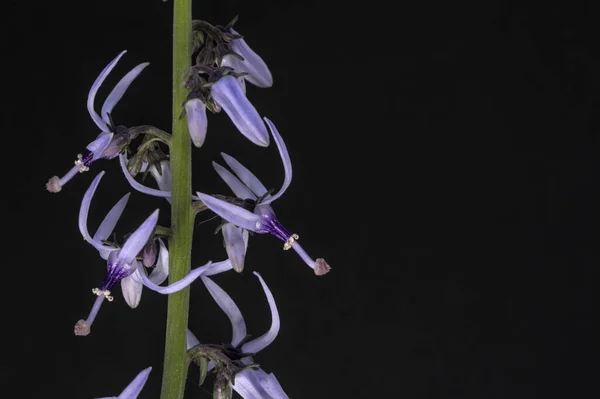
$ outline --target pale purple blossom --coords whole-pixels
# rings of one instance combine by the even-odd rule
[[[198,98],[193,98],[185,102],[185,108],[189,133],[193,143],[197,147],[201,147],[205,141],[208,121],[206,113],[206,105]]]
[[[234,379],[235,383],[230,385],[243,399],[281,399],[288,398],[273,373],[267,373],[261,368],[247,368],[236,374]],[[237,347],[247,334],[245,321],[238,307],[230,296],[220,287],[205,275],[201,277],[212,297],[229,318],[232,325],[232,334],[231,345]],[[260,282],[266,296],[270,308],[272,322],[268,331],[259,337],[241,345],[240,349],[241,353],[257,353],[272,343],[278,334],[280,327],[280,322],[278,310],[273,295],[260,275],[254,271]],[[187,329],[187,346],[188,350],[200,343],[191,331]],[[243,364],[250,365],[254,363],[253,358],[249,356],[241,359]],[[209,369],[214,368],[214,364],[210,361]]]
[[[152,367],[148,367],[140,372],[122,392],[119,396],[115,397],[116,396],[99,398],[97,399],[136,399],[140,393],[144,386],[147,380],[152,369]]]
[[[157,264],[149,276],[136,258],[147,244],[153,232],[158,219],[158,209],[151,214],[126,241],[121,249],[102,243],[112,232],[126,205],[129,195],[125,195],[108,213],[93,237],[89,234],[87,226],[87,219],[92,198],[105,172],[101,172],[96,177],[86,192],[82,201],[79,217],[79,227],[84,239],[98,250],[101,257],[107,261],[107,274],[100,287],[92,289],[97,298],[87,319],[79,321],[75,327],[75,335],[85,335],[89,334],[91,326],[99,311],[104,299],[113,300],[111,292],[116,284],[120,282],[124,298],[130,307],[135,308],[140,303],[143,285],[162,294],[169,294],[179,291],[190,284],[211,266],[210,262],[204,266],[193,270],[184,278],[165,287],[159,285],[168,277],[168,251],[163,242],[159,241],[160,246]],[[219,263],[214,267],[222,267]]]
[[[248,74],[243,76],[243,78],[256,86],[264,88],[273,86],[273,81],[272,74],[264,61],[257,53],[253,51],[243,38],[230,41],[230,45],[233,52],[245,58],[242,60],[232,55],[228,55],[224,56],[221,65],[233,68],[235,72],[240,73],[244,72]],[[240,35],[234,29],[230,29],[233,34]]]
[[[216,171],[231,189],[238,198],[254,203],[254,209],[247,209],[199,192],[198,196],[205,205],[228,222],[242,229],[249,230],[261,234],[272,234],[284,242],[284,250],[294,249],[307,265],[311,267],[317,275],[323,275],[329,271],[330,267],[322,257],[314,261],[298,243],[298,235],[290,233],[278,220],[270,204],[281,196],[290,185],[292,176],[292,166],[288,151],[282,138],[274,125],[269,119],[264,118],[277,145],[283,164],[285,173],[284,182],[280,190],[272,195],[267,193],[267,189],[254,174],[232,157],[226,154],[221,154],[227,164],[233,171],[235,175],[220,165],[213,163]],[[236,263],[239,258],[243,261],[244,253],[240,253],[242,247],[240,243],[242,234],[230,234],[225,236],[229,258]],[[243,264],[241,265],[234,263],[236,270],[243,268]]]
[[[93,84],[88,95],[87,104],[87,108],[90,115],[95,124],[100,128],[101,132],[93,141],[86,146],[87,151],[83,154],[78,154],[73,167],[62,177],[55,176],[51,177],[46,185],[48,191],[54,193],[60,192],[65,184],[69,181],[78,173],[82,173],[89,170],[92,163],[99,159],[112,159],[119,153],[123,138],[114,135],[115,128],[112,124],[110,115],[113,109],[125,93],[128,88],[135,79],[149,63],[142,63],[138,65],[126,74],[115,86],[106,99],[101,109],[101,116],[97,114],[94,108],[94,101],[98,90],[106,78],[117,64],[120,59],[127,51],[124,50],[104,68]]]
[[[220,79],[211,86],[211,94],[214,101],[223,109],[240,132],[256,145],[267,147],[269,144],[269,136],[266,128],[260,116],[255,108],[246,97],[235,77],[231,75],[226,75]]]

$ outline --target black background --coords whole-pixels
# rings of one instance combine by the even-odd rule
[[[270,236],[252,236],[244,274],[227,273],[214,278],[239,304],[251,334],[258,336],[268,329],[271,316],[253,270],[261,272],[277,300],[282,326],[276,341],[255,358],[267,372],[274,372],[290,397],[516,398],[597,396],[598,354],[593,351],[593,288],[597,283],[598,174],[600,86],[600,51],[597,22],[600,9],[584,6],[533,6],[498,3],[479,8],[403,2],[241,2],[243,1],[194,2],[194,17],[222,25],[239,13],[237,29],[270,66],[275,82],[271,90],[248,86],[248,96],[261,114],[273,120],[287,143],[294,168],[293,183],[274,208],[288,230],[298,233],[309,255],[326,258],[333,268],[325,277],[316,277],[294,253],[281,251],[281,242]],[[76,229],[82,194],[99,170],[107,171],[92,205],[90,229],[101,221],[106,211],[129,189],[116,162],[99,161],[55,195],[43,190],[48,177],[67,172],[76,156],[98,133],[84,106],[88,90],[102,68],[123,49],[129,50],[98,95],[97,109],[113,83],[139,62],[151,62],[113,112],[117,123],[132,126],[148,123],[170,131],[172,2],[115,0],[96,2],[5,2],[2,42],[3,152],[3,351],[0,374],[3,393],[13,397],[91,398],[118,394],[138,371],[150,365],[154,368],[140,398],[159,397],[167,298],[145,289],[139,308],[130,310],[117,289],[114,302],[104,305],[89,337],[74,337],[72,324],[87,315],[95,297],[90,292],[104,277],[105,265]],[[194,151],[194,190],[229,193],[209,164],[223,151],[243,162],[269,187],[278,188],[284,176],[275,146],[261,149],[242,137],[223,113],[210,116],[206,145]],[[190,327],[203,343],[229,342],[231,325],[198,281],[192,288]],[[160,206],[162,224],[169,223],[167,202],[134,193],[116,231],[122,235],[134,229],[153,209]],[[198,225],[193,254],[194,266],[225,257],[219,236],[212,235],[217,219]],[[197,369],[192,368],[185,397],[210,398],[210,387],[196,386]]]

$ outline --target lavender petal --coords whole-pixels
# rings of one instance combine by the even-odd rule
[[[146,277],[144,273],[140,273],[141,278],[144,285],[150,289],[154,291],[158,292],[162,294],[169,294],[177,292],[186,287],[203,274],[207,270],[210,265],[209,261],[207,264],[201,267],[197,268],[193,270],[189,273],[182,279],[167,286],[163,287],[155,284]]]
[[[109,94],[103,104],[101,111],[101,116],[104,121],[108,124],[110,124],[110,120],[108,116],[112,111],[115,106],[120,100],[127,90],[131,84],[149,63],[145,62],[140,64],[135,67],[130,71],[117,83],[113,89]]]
[[[275,194],[262,201],[262,204],[269,204],[279,198],[286,190],[289,186],[291,182],[292,176],[292,169],[291,160],[288,152],[284,142],[278,131],[273,123],[266,117],[264,118],[272,134],[275,141],[281,157],[284,168],[284,182],[282,186],[279,191]]]
[[[231,297],[220,287],[210,279],[204,276],[200,276],[207,289],[219,307],[222,309],[229,319],[232,325],[232,339],[231,344],[236,347],[247,334],[246,325],[239,309]]]
[[[137,255],[143,248],[152,234],[158,220],[159,211],[157,208],[129,237],[120,251],[119,258],[127,264],[132,264],[132,263]]]
[[[222,58],[221,66],[231,67],[235,72],[245,72],[246,68],[243,66],[242,61],[236,57],[229,55],[227,55]],[[243,93],[246,94],[246,87],[244,75],[236,78],[239,85]]]
[[[264,124],[255,108],[245,96],[236,80],[233,76],[229,75],[218,80],[211,88],[211,94],[214,100],[223,108],[239,131],[251,141],[257,145],[267,147],[269,144],[269,136]]]
[[[125,389],[119,396],[118,399],[136,399],[143,388],[147,380],[152,369],[152,367],[148,367],[140,372]]]
[[[131,175],[127,167],[127,163],[128,161],[126,156],[124,153],[119,155],[119,159],[122,170],[126,178],[132,187],[138,191],[148,195],[165,198],[171,198],[171,191],[166,191],[154,189],[143,185],[135,180]]]
[[[141,298],[143,286],[138,280],[134,279],[132,275],[131,275],[121,280],[121,287],[124,299],[128,305],[132,308],[136,308],[139,304]],[[145,273],[141,267],[137,267],[134,273]]]
[[[149,278],[150,281],[158,285],[164,282],[168,276],[169,270],[169,254],[167,249],[163,241],[159,237],[159,253],[157,262],[156,266],[150,275]]]
[[[264,88],[273,86],[273,80],[272,75],[268,67],[262,58],[257,53],[253,51],[243,38],[234,40],[231,42],[232,50],[243,57],[245,59],[241,63],[245,69],[238,72],[248,72],[248,74],[243,77],[256,86]],[[233,30],[232,28],[232,33],[239,34]]]
[[[208,121],[206,113],[206,106],[200,99],[196,98],[189,100],[185,103],[185,107],[187,118],[188,129],[193,143],[196,147],[201,147],[205,141],[207,130],[207,125]]]
[[[197,192],[197,194],[200,199],[207,207],[227,221],[236,225],[252,231],[256,231],[256,224],[260,218],[259,216],[243,208],[218,199],[204,193]]]
[[[96,79],[93,84],[89,92],[87,102],[87,108],[90,115],[93,120],[96,124],[102,131],[107,132],[110,130],[104,120],[98,115],[94,109],[94,101],[98,90],[108,75],[112,70],[120,59],[127,51],[126,49],[120,53],[104,68],[100,74]]]
[[[107,214],[97,230],[93,237],[94,240],[102,241],[107,239],[115,228],[116,224],[121,216],[130,196],[130,193],[128,193],[119,200]]]
[[[233,267],[236,272],[241,273],[244,267],[244,261],[247,247],[248,237],[248,231],[240,227],[237,227],[230,223],[226,223],[222,228],[223,238],[224,236],[225,246],[228,257],[231,261]]]
[[[257,198],[251,190],[229,171],[217,163],[213,161],[212,164],[215,170],[232,191],[238,198],[245,199],[251,199],[255,200]]]
[[[266,187],[262,184],[258,178],[237,160],[231,156],[225,153],[221,153],[222,156],[227,164],[234,172],[241,181],[255,194],[255,198],[264,195],[267,191]]]
[[[257,276],[261,284],[268,301],[271,312],[272,322],[270,329],[263,335],[253,340],[248,342],[242,346],[242,352],[256,353],[268,346],[276,337],[280,328],[280,322],[278,310],[273,295],[259,273],[255,272],[253,274]]]
[[[81,204],[78,221],[80,231],[86,241],[99,251],[113,251],[115,248],[101,244],[101,241],[95,239],[89,234],[87,226],[87,220],[90,204],[99,183],[105,172],[101,171],[95,178],[85,193]]]
[[[262,385],[261,381],[256,374],[254,369],[245,369],[235,375],[235,384],[231,384],[231,386],[243,399],[273,399]]]
[[[197,345],[200,344],[200,343],[196,336],[188,329],[186,329],[186,340],[187,344],[186,346],[187,350],[188,350]]]

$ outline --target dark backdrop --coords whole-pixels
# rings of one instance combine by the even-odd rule
[[[294,253],[281,251],[281,243],[271,236],[252,236],[244,274],[229,273],[214,278],[239,304],[251,334],[260,335],[269,327],[270,316],[262,291],[251,270],[262,273],[278,303],[282,326],[277,340],[255,358],[265,370],[274,372],[291,398],[369,397],[438,398],[513,398],[594,396],[599,361],[592,348],[593,288],[597,279],[598,132],[600,97],[600,56],[596,8],[498,4],[477,8],[406,2],[334,2],[228,1],[196,1],[193,17],[223,24],[239,13],[238,30],[271,67],[275,84],[270,90],[248,87],[248,94],[260,113],[273,120],[289,146],[294,169],[293,183],[274,209],[313,257],[325,257],[334,268],[326,277],[316,277]],[[138,371],[150,365],[155,367],[140,398],[159,397],[166,298],[145,289],[140,307],[130,310],[117,289],[114,302],[104,305],[89,337],[74,337],[72,324],[87,315],[95,297],[90,292],[104,277],[105,265],[76,229],[81,195],[99,170],[107,171],[93,205],[90,226],[96,226],[113,203],[130,190],[115,162],[99,161],[55,195],[43,190],[49,176],[66,173],[74,158],[98,132],[84,107],[89,87],[105,64],[123,49],[129,50],[107,82],[107,87],[139,62],[151,62],[114,111],[115,121],[131,126],[146,123],[170,130],[171,1],[110,1],[92,2],[5,2],[3,14],[3,222],[3,352],[0,373],[3,395],[14,397],[91,398],[118,394]],[[278,188],[284,175],[274,146],[259,149],[238,133],[224,114],[211,115],[205,147],[194,150],[194,189],[209,192],[229,193],[210,165],[223,150],[241,160],[269,187]],[[199,281],[193,285],[190,326],[202,342],[229,342],[231,327]],[[225,257],[219,238],[212,234],[219,221],[200,216],[193,253],[194,266]],[[167,224],[167,202],[134,194],[116,231],[125,235],[158,206]],[[210,393],[195,383],[197,369],[192,368],[185,397],[210,398]],[[98,108],[108,89],[99,92]]]

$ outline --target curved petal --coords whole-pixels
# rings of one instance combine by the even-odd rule
[[[280,321],[277,307],[273,295],[259,273],[255,272],[253,274],[257,276],[261,284],[268,301],[271,312],[272,322],[270,329],[263,335],[253,340],[248,342],[242,346],[242,352],[256,353],[268,346],[276,337],[280,328]]]
[[[187,344],[186,346],[187,350],[188,350],[197,345],[200,344],[200,343],[196,336],[188,329],[186,329],[186,340]]]
[[[169,254],[167,249],[163,241],[159,237],[159,254],[156,266],[150,275],[149,278],[150,281],[158,285],[164,282],[168,276],[169,270]]]
[[[273,80],[272,75],[268,67],[262,58],[257,53],[253,51],[243,38],[239,39],[236,39],[231,42],[232,50],[243,57],[244,57],[244,61],[240,61],[244,68],[243,72],[248,72],[248,74],[243,77],[256,86],[262,88],[271,87],[273,84]],[[233,30],[232,28],[232,33],[239,34]]]
[[[207,264],[201,267],[195,269],[191,271],[182,279],[167,286],[163,287],[155,284],[146,277],[144,273],[140,273],[141,278],[142,276],[142,281],[145,286],[154,291],[158,292],[162,294],[169,294],[177,292],[186,287],[190,284],[206,271],[210,265],[210,261]]]
[[[260,203],[265,204],[269,204],[279,198],[286,190],[289,186],[291,182],[292,176],[292,169],[291,160],[288,152],[284,142],[282,138],[277,130],[275,126],[267,117],[264,118],[272,134],[278,148],[282,161],[284,168],[284,182],[282,186],[278,192]]]
[[[93,237],[94,240],[102,241],[107,239],[115,228],[116,224],[121,216],[130,196],[130,193],[128,193],[119,200],[107,214],[97,230]]]
[[[266,187],[262,184],[258,178],[237,160],[231,156],[225,153],[221,153],[222,156],[227,164],[234,172],[237,176],[255,195],[257,197],[264,195],[267,191]]]
[[[131,308],[135,308],[138,306],[141,299],[143,285],[131,275],[121,280],[121,285],[123,296],[126,302]],[[143,268],[137,267],[134,273],[143,273],[145,272],[140,270]]]
[[[149,63],[145,62],[140,64],[135,67],[130,71],[117,83],[113,89],[109,94],[103,104],[101,111],[101,116],[104,121],[108,124],[110,124],[110,119],[108,118],[108,114],[112,113],[113,108],[120,100],[127,90],[131,84]]]
[[[158,197],[165,198],[171,198],[171,191],[166,191],[154,189],[143,185],[135,180],[131,175],[127,167],[127,163],[128,161],[126,156],[123,152],[119,157],[121,168],[126,178],[132,187],[136,190],[145,194]]]
[[[222,228],[223,237],[224,237],[226,251],[229,259],[231,260],[234,270],[239,273],[243,271],[248,239],[248,231],[240,227],[237,227],[230,223],[225,223]]]
[[[151,174],[157,183],[160,190],[170,192],[172,185],[172,175],[170,167],[170,163],[167,159],[160,162],[161,172],[160,174],[158,170],[154,165],[150,166],[149,170]]]
[[[152,369],[152,367],[148,367],[140,372],[125,389],[119,396],[118,399],[136,399],[143,388],[147,380]]]
[[[101,171],[94,179],[85,193],[81,204],[78,221],[80,231],[86,241],[99,251],[106,251],[110,252],[116,249],[114,247],[103,245],[100,241],[93,238],[89,233],[87,227],[87,219],[91,202],[91,201],[99,183],[105,172]]]
[[[235,375],[235,384],[231,384],[231,386],[243,399],[273,399],[263,387],[261,381],[256,374],[254,369],[245,369]]]
[[[232,269],[232,265],[230,260],[228,258],[227,260],[215,263],[212,263],[203,274],[205,276],[210,276],[222,273],[228,271]]]
[[[212,164],[215,170],[232,191],[238,198],[245,199],[251,199],[255,200],[257,198],[252,191],[230,172],[226,169],[217,163],[213,161]]]
[[[103,131],[107,132],[110,130],[107,125],[102,118],[98,115],[94,109],[94,101],[98,90],[108,75],[112,70],[120,59],[128,50],[124,50],[119,54],[104,68],[100,74],[93,83],[88,95],[87,104],[87,108],[90,115],[93,120],[99,128]]]
[[[159,209],[156,209],[129,237],[123,246],[118,257],[127,264],[131,264],[137,255],[147,243],[158,221]]]
[[[231,74],[223,77],[213,84],[211,88],[211,94],[213,98],[225,111],[231,120],[240,132],[256,145],[267,147],[269,144],[269,135],[260,116],[255,108],[245,96],[235,78]]]
[[[259,216],[243,208],[218,199],[206,194],[198,192],[197,194],[201,201],[211,210],[229,222],[252,231],[256,231],[256,224],[260,218]]]
[[[200,276],[207,289],[219,307],[222,309],[229,319],[232,325],[232,338],[231,345],[236,346],[240,343],[242,339],[246,337],[247,332],[245,322],[239,309],[231,297],[220,287],[210,279],[204,276]]]

